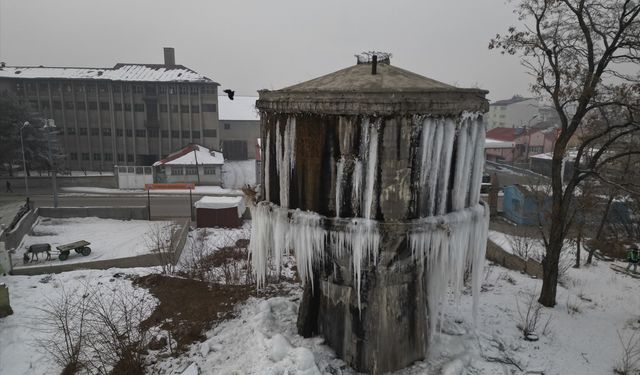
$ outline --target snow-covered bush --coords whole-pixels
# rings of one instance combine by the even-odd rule
[[[622,347],[622,351],[620,359],[614,370],[615,373],[622,375],[627,375],[636,374],[640,368],[640,336],[638,335],[638,331],[633,331],[628,337],[624,337],[624,335],[617,331],[618,337]]]
[[[171,275],[175,273],[176,269],[175,265],[177,261],[177,250],[179,242],[179,236],[180,226],[174,223],[169,225],[163,224],[155,224],[146,236],[146,241],[147,247],[152,254],[156,255],[160,263],[161,269],[163,274]]]
[[[520,291],[516,297],[516,306],[519,317],[519,320],[517,326],[521,331],[525,339],[533,341],[537,340],[538,337],[536,332],[542,327],[542,334],[545,334],[550,323],[551,316],[547,316],[545,321],[545,315],[543,311],[543,307],[537,300],[537,294],[534,290]],[[541,327],[539,326],[545,324]]]

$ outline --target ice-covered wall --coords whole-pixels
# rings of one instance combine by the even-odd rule
[[[301,280],[313,283],[313,271],[332,259],[346,257],[350,259],[353,281],[360,309],[363,269],[376,265],[384,225],[402,225],[416,266],[422,269],[428,280],[426,289],[430,317],[438,317],[444,294],[451,288],[458,293],[462,287],[465,270],[473,269],[473,290],[477,294],[485,250],[488,212],[479,201],[479,196],[483,165],[484,126],[478,113],[464,113],[458,117],[413,116],[406,121],[415,141],[413,157],[407,162],[413,172],[414,202],[402,202],[416,207],[414,217],[392,222],[375,220],[382,196],[380,171],[385,161],[381,160],[385,119],[378,117],[339,117],[336,126],[335,152],[331,156],[332,200],[335,216],[325,216],[291,206],[290,194],[296,163],[296,118],[279,116],[275,122],[273,138],[267,136],[265,156],[265,185],[266,200],[252,209],[253,224],[250,249],[259,287],[266,282],[268,263],[279,271],[282,254],[294,252]],[[270,203],[269,170],[274,154],[280,205]],[[429,319],[433,333],[437,319]],[[275,143],[275,150],[268,146]]]

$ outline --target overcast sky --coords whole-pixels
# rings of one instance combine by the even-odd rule
[[[242,95],[257,95],[257,89],[276,89],[317,77],[354,64],[354,53],[372,50],[392,52],[392,64],[441,81],[463,87],[480,87],[490,91],[489,98],[493,100],[508,98],[515,94],[527,95],[529,79],[517,58],[504,56],[487,49],[489,38],[518,22],[512,11],[512,5],[502,0],[257,0],[171,0],[0,0],[0,60],[10,65],[109,67],[118,62],[147,63],[163,63],[162,47],[171,46],[176,49],[176,62],[203,74]]]

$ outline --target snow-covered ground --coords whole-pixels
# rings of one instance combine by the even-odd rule
[[[0,276],[0,284],[5,283],[9,288],[11,306],[13,310],[13,315],[0,319],[0,374],[13,375],[38,375],[59,374],[61,369],[41,347],[39,343],[43,340],[51,337],[43,323],[44,315],[40,309],[45,308],[48,301],[54,301],[64,293],[70,294],[77,289],[92,288],[113,290],[132,291],[133,287],[128,279],[121,277],[113,277],[124,273],[142,275],[148,274],[152,269],[148,268],[131,268],[124,270],[117,269],[103,270],[83,270],[67,272],[54,275],[24,276]],[[138,288],[136,293],[145,292]]]
[[[542,281],[494,265],[486,266],[476,326],[472,317],[472,297],[467,289],[456,304],[452,296],[445,311],[445,319],[431,346],[429,359],[394,373],[398,375],[439,374],[520,374],[527,373],[568,375],[611,374],[622,353],[619,335],[627,339],[640,329],[640,296],[637,292],[639,280],[612,270],[609,263],[600,262],[592,266],[569,270],[563,286],[558,286],[557,307],[542,309],[539,323],[535,330],[540,341],[525,341],[519,327],[522,321],[518,310],[523,314],[529,300],[536,301]],[[354,374],[319,337],[305,339],[296,334],[296,321],[301,289],[291,284],[289,295],[266,299],[252,298],[237,308],[237,317],[220,324],[206,333],[206,342],[192,345],[189,351],[177,358],[155,358],[147,373],[181,374],[188,368],[195,374]],[[93,285],[114,285],[129,282],[112,276],[119,270],[94,270],[63,273],[48,280],[42,276],[0,276],[0,282],[8,284],[15,314],[0,321],[0,374],[47,374],[59,371],[35,343],[43,334],[36,312],[44,297],[57,292],[61,287],[74,288],[89,282]],[[207,230],[206,243],[212,248],[218,248],[247,235],[248,227],[230,231],[219,229]],[[147,273],[152,269],[128,270],[123,272]]]
[[[67,218],[61,219],[39,217],[33,228],[33,234],[26,235],[13,258],[14,268],[27,267],[35,265],[46,265],[53,266],[61,263],[52,253],[52,261],[45,261],[46,255],[38,254],[39,260],[23,265],[22,255],[30,245],[38,243],[49,243],[55,253],[57,246],[81,240],[85,240],[91,243],[91,255],[83,256],[72,251],[65,263],[73,263],[129,257],[150,253],[149,238],[158,226],[163,227],[171,225],[170,221],[119,220],[111,219],[103,219],[94,217],[78,218]]]

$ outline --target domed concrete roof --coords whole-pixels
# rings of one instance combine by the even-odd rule
[[[256,107],[260,110],[266,112],[293,113],[310,113],[348,115],[366,114],[371,115],[407,115],[414,114],[437,115],[457,115],[464,111],[479,112],[488,112],[488,102],[485,96],[489,91],[478,89],[458,88],[391,65],[387,63],[378,63],[374,75],[372,63],[361,63],[311,80],[278,90],[260,90]]]

